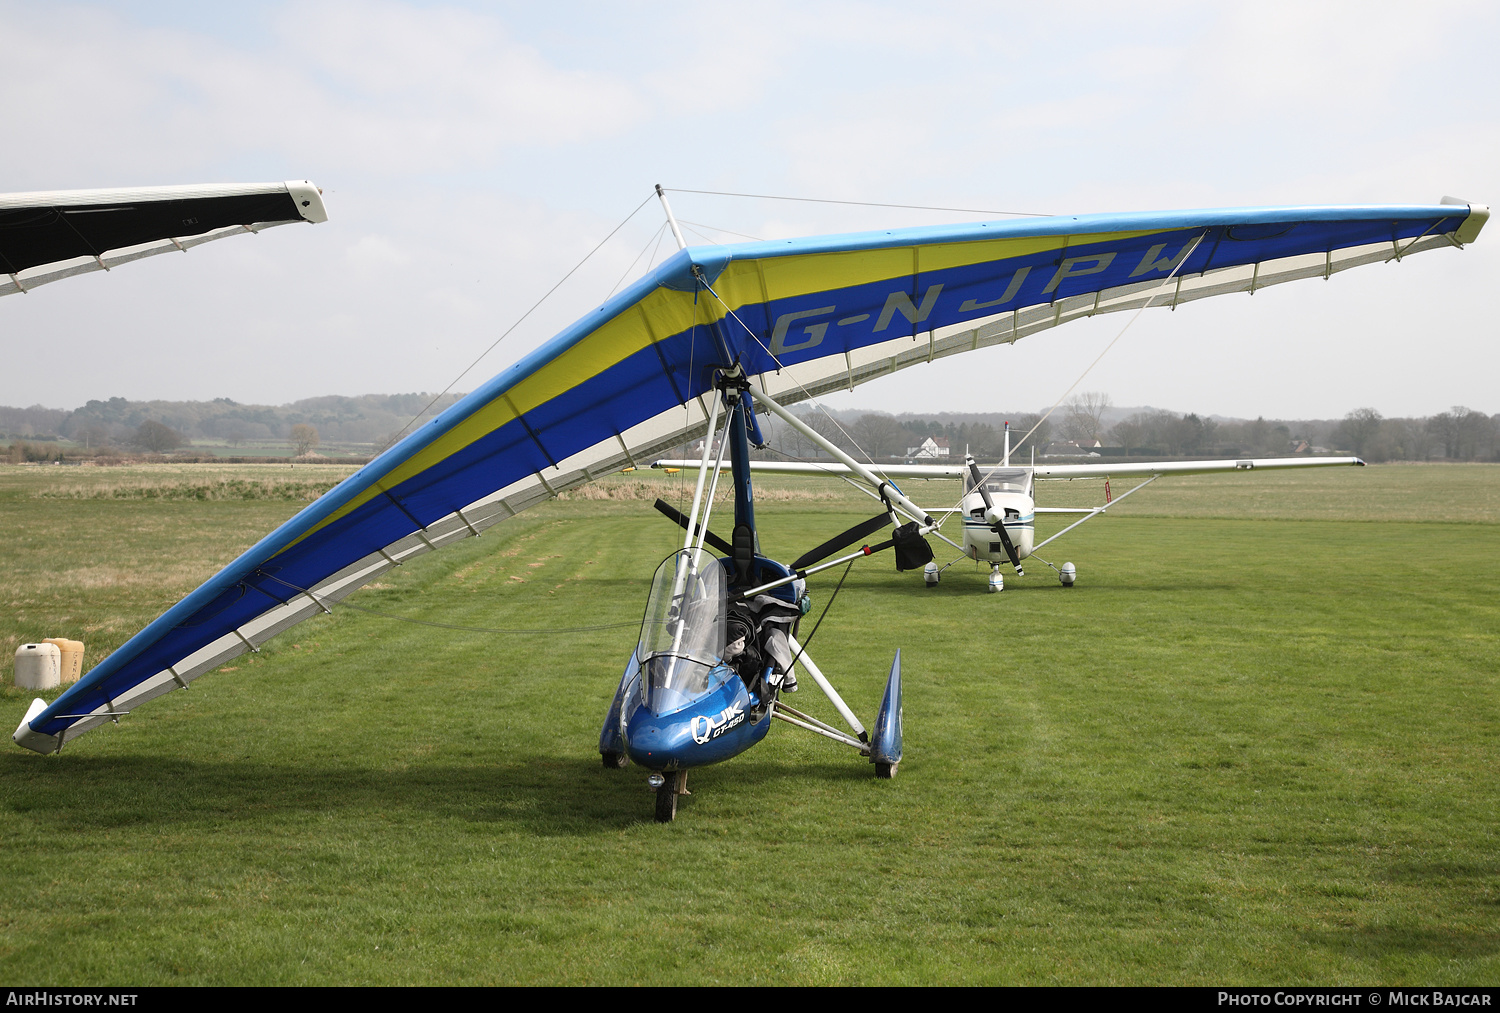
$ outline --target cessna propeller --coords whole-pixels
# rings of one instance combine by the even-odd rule
[[[1018,552],[1005,528],[1005,510],[997,510],[974,458],[970,455],[965,460],[974,486],[983,499],[985,520],[990,523],[990,530],[997,534],[1012,565],[1019,576],[1024,576]],[[998,564],[991,569],[998,570]]]

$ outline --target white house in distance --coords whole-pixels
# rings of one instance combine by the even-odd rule
[[[951,454],[948,437],[929,437],[919,446],[906,449],[906,457],[914,459],[930,459],[947,457]]]

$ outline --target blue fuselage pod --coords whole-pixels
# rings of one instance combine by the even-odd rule
[[[627,754],[634,763],[653,770],[677,770],[706,765],[729,759],[756,744],[767,734],[771,721],[768,711],[761,714],[758,721],[752,721],[752,710],[759,702],[748,692],[740,676],[721,664],[714,673],[716,687],[686,702],[679,698],[665,704],[662,714],[654,711],[648,703],[641,678],[627,690],[622,712],[622,730]]]

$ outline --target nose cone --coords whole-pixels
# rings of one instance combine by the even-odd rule
[[[649,769],[676,769],[685,765],[690,747],[694,744],[689,727],[691,717],[681,712],[658,717],[643,706],[635,709],[626,722],[625,735],[627,753],[633,762]]]
[[[751,723],[751,698],[737,675],[690,705],[667,714],[655,714],[637,698],[624,721],[625,750],[633,762],[648,769],[661,770],[684,769],[718,762],[736,755],[763,737],[770,724],[769,713],[763,713],[757,723]]]

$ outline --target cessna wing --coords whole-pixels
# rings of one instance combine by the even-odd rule
[[[716,373],[737,363],[755,389],[788,404],[948,355],[1015,340],[1093,313],[1162,306],[1390,261],[1423,251],[1461,246],[1476,237],[1490,213],[1483,205],[1293,207],[1055,217],[685,249],[411,434],[281,526],[138,633],[51,703],[36,701],[12,736],[17,743],[42,753],[180,686],[309,618],[404,560],[474,535],[569,488],[644,461],[706,433]]]
[[[1064,480],[1137,476],[1192,475],[1218,472],[1287,469],[1339,466],[1364,466],[1365,462],[1357,457],[1319,457],[1311,458],[1230,459],[1211,461],[1092,463],[1088,464],[1042,464],[1026,468],[1038,480]],[[968,473],[965,464],[946,465],[904,464],[871,466],[877,473],[891,479],[961,479]],[[753,472],[792,475],[818,474],[840,476],[853,474],[850,469],[839,463],[754,461],[749,464]],[[698,468],[698,461],[662,459],[651,463],[651,468]],[[993,466],[979,465],[982,470]]]
[[[1357,457],[1338,457],[1253,459],[1245,458],[1228,460],[1140,463],[1040,464],[1035,467],[1035,478],[1039,480],[1062,480],[1137,476],[1192,475],[1231,471],[1270,470],[1341,466],[1364,466],[1365,462]]]
[[[307,180],[257,184],[218,184],[0,194],[0,296],[27,292],[38,286],[80,274],[102,270],[163,253],[182,251],[221,238],[301,221],[316,223],[328,220],[319,189]]]

